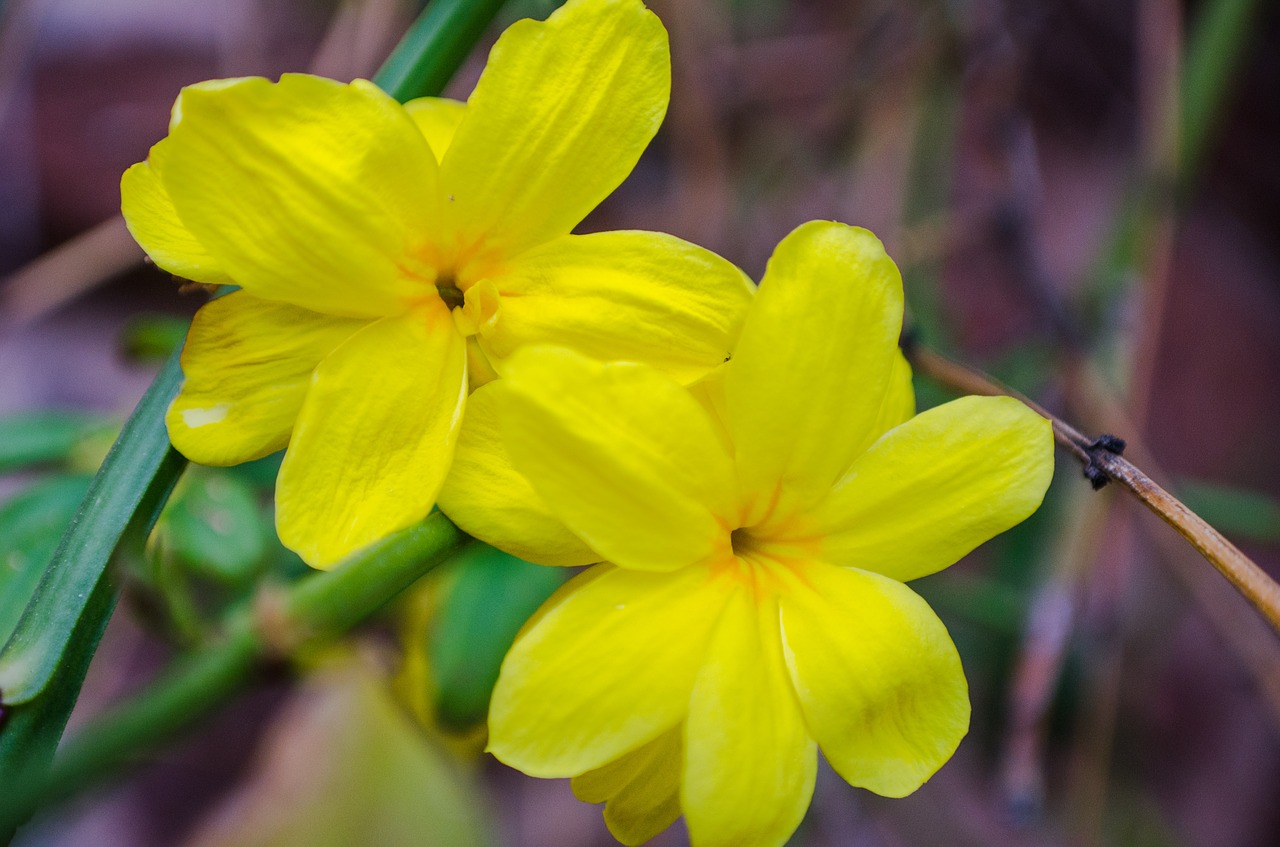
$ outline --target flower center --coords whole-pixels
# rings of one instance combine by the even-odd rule
[[[447,307],[451,310],[464,305],[464,293],[457,285],[455,277],[450,273],[442,273],[436,278],[436,291]]]
[[[750,566],[756,571],[771,571],[779,567],[792,570],[803,567],[806,562],[822,558],[822,539],[819,535],[794,531],[796,527],[764,524],[735,529],[730,534],[730,543],[734,558]]]
[[[776,596],[781,591],[783,572],[791,566],[788,562],[778,560],[766,547],[766,543],[757,535],[753,535],[749,528],[741,527],[730,532],[730,541],[733,555],[720,560],[714,571],[721,577],[741,584],[757,602]]]
[[[731,532],[730,541],[733,552],[736,556],[743,558],[756,555],[760,552],[758,543],[747,527],[739,527]]]

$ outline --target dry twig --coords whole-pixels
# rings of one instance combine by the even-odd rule
[[[1000,384],[987,374],[952,360],[922,345],[908,344],[906,353],[916,371],[948,387],[971,394],[1014,396],[1051,421],[1056,441],[1080,460],[1086,476],[1097,489],[1109,481],[1117,482],[1173,528],[1222,574],[1267,620],[1280,634],[1280,586],[1263,570],[1216,530],[1122,455],[1126,443],[1108,434],[1092,440],[1067,423],[1019,393]]]

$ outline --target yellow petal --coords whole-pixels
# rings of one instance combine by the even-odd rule
[[[131,166],[123,175],[121,181],[122,213],[130,233],[156,265],[169,273],[186,279],[209,284],[228,284],[232,282],[229,276],[179,219],[157,170],[163,157],[163,148],[169,141],[165,140],[154,146],[147,160]]]
[[[606,803],[604,819],[610,831],[619,842],[628,845],[641,845],[667,829],[680,816],[679,781],[682,770],[682,727],[675,727],[644,746],[600,768],[574,778],[571,784],[576,797],[587,803]]]
[[[507,257],[569,231],[624,180],[661,124],[670,91],[670,62],[666,33],[658,19],[636,0],[571,0],[542,22],[519,20],[501,36],[468,103],[467,113],[442,164],[441,177],[463,254],[476,247],[482,258]]]
[[[727,452],[733,454],[734,450],[732,434],[728,428],[724,382],[728,363],[724,363],[701,379],[689,385],[688,390],[707,413],[714,426],[716,432]]]
[[[429,143],[437,162],[442,161],[465,114],[466,104],[452,99],[435,97],[423,97],[405,102],[404,107]]]
[[[899,582],[874,574],[810,562],[780,597],[787,660],[808,724],[831,765],[848,782],[886,796],[901,797],[914,791],[948,760],[967,731],[970,709],[962,666],[947,631],[924,600]]]
[[[856,461],[827,498],[811,514],[815,532],[822,537],[823,556],[829,560],[908,581],[944,569],[983,542],[1024,520],[1039,507],[1053,473],[1053,445],[1051,424],[1018,401],[1008,397],[965,397],[932,409],[891,430]]]
[[[649,368],[631,364],[601,364],[564,348],[527,347],[509,362],[506,377],[492,384],[499,397],[502,434],[514,466],[526,476],[554,514],[607,560],[624,567],[663,570],[681,567],[729,548],[727,517],[736,505],[731,463],[707,416],[685,389]]]
[[[315,373],[281,469],[277,489],[277,527],[281,540],[313,567],[328,568],[350,553],[424,518],[432,507],[451,460],[466,393],[465,346],[443,304],[437,302],[410,316],[380,320],[360,331],[324,360]]]
[[[683,719],[705,644],[723,598],[703,567],[686,568],[672,573],[645,573],[599,564],[566,585],[548,601],[507,653],[493,694],[489,720],[489,751],[502,761],[535,777],[575,776],[600,767],[656,739]]]
[[[264,456],[285,447],[316,367],[323,358],[366,324],[361,320],[325,316],[286,304],[261,300],[241,290],[207,303],[196,313],[181,355],[185,380],[165,419],[174,446],[190,459],[208,465],[231,465]]]
[[[749,525],[763,519],[780,490],[790,498],[790,509],[801,509],[821,496],[873,439],[884,396],[893,374],[902,317],[902,292],[899,272],[877,239],[868,231],[830,222],[810,222],[787,236],[774,251],[726,375],[727,410],[745,494],[755,505],[745,522]]]
[[[916,409],[912,370],[904,355],[899,352],[892,363],[892,371],[877,419],[871,430],[876,438],[914,416]]]
[[[422,297],[436,277],[427,240],[439,224],[436,165],[428,143],[401,106],[371,84],[360,80],[348,85],[306,75],[285,75],[277,85],[260,78],[241,79],[222,86],[186,88],[180,100],[180,118],[171,132],[160,176],[183,224],[243,289],[263,298],[283,301],[324,313],[354,317],[374,317],[404,313],[406,299]]]
[[[481,343],[499,372],[506,358],[523,345],[542,343],[564,345],[602,361],[626,360],[652,365],[682,383],[692,382],[724,362],[732,349],[754,289],[743,272],[713,253],[667,234],[632,231],[561,237],[522,254],[505,265],[501,276],[491,278],[502,296],[497,317],[488,329],[481,328]]]
[[[816,774],[816,746],[808,734],[784,663],[776,600],[766,597],[755,598],[739,587],[724,609],[693,690],[685,736],[686,761],[682,787],[682,803],[692,843],[700,847],[771,847],[784,844],[802,820],[812,795]]]
[[[598,562],[601,557],[584,544],[565,524],[553,515],[525,477],[514,469],[501,438],[499,408],[493,385],[486,385],[472,393],[468,398],[453,462],[438,499],[439,509],[467,533],[520,558],[544,565],[577,566]]]
[[[471,391],[475,391],[497,378],[498,374],[481,348],[475,336],[467,337],[467,348],[469,387]],[[453,314],[457,324],[460,310],[455,310]]]
[[[192,95],[211,93],[239,86],[247,81],[261,79],[247,76],[205,80],[185,86],[180,91],[172,107],[168,129],[171,134],[181,124],[183,117],[183,105]],[[153,146],[152,153],[157,152]]]

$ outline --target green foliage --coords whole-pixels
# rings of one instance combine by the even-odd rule
[[[1180,481],[1178,492],[1185,504],[1225,535],[1235,540],[1271,543],[1280,542],[1280,501],[1257,491],[1221,485],[1201,480],[1188,480]]]
[[[0,507],[0,643],[7,641],[41,577],[62,532],[70,521],[89,486],[90,477],[80,475],[62,475],[40,481],[17,495]]]
[[[142,555],[128,556],[122,564],[132,580],[133,600],[154,626],[179,643],[199,643],[217,632],[219,623],[233,605],[246,599],[264,579],[287,583],[307,572],[305,567],[293,568],[289,555],[279,542],[269,517],[270,485],[255,485],[250,474],[241,474],[232,469],[195,467],[180,481],[157,522]]]
[[[100,417],[77,413],[53,411],[43,411],[9,416],[0,420],[0,474],[29,467],[64,462],[70,458],[76,448],[87,436],[102,432],[106,426]]]
[[[440,513],[433,513],[426,520],[359,551],[334,570],[316,573],[274,593],[273,598],[281,628],[264,635],[253,608],[245,607],[229,615],[221,638],[212,640],[183,656],[143,694],[113,709],[62,748],[56,763],[44,771],[81,685],[88,661],[110,611],[113,594],[99,585],[71,636],[65,660],[56,666],[52,682],[32,704],[14,709],[0,735],[0,774],[19,774],[12,791],[0,791],[0,840],[40,805],[61,799],[130,761],[220,705],[252,679],[262,660],[287,645],[310,645],[342,635],[465,545],[470,540]]]
[[[206,468],[192,469],[177,488],[157,523],[151,541],[158,554],[173,559],[185,570],[228,585],[243,585],[256,576],[270,547],[275,540],[275,533],[265,514],[262,499],[249,482],[229,473]]]
[[[170,445],[164,423],[164,412],[177,390],[180,373],[177,360],[172,358],[137,407],[102,466],[11,637],[0,654],[0,687],[6,704],[20,704],[35,698],[50,680],[64,656],[73,633],[99,587],[108,563],[126,535],[141,544],[186,462]]]
[[[505,27],[517,20],[525,18],[544,20],[562,4],[563,0],[509,0],[501,9],[497,19],[498,23]]]
[[[1247,56],[1247,50],[1242,48],[1256,32],[1256,22],[1265,4],[1256,0],[1217,0],[1201,4],[1199,13],[1191,29],[1183,68],[1179,133],[1180,139],[1180,174],[1185,184],[1194,173],[1219,127],[1232,82]]]
[[[484,720],[502,660],[522,625],[564,581],[565,570],[532,564],[478,542],[465,550],[450,564],[452,581],[427,637],[430,666],[435,677],[437,697],[436,712],[443,725],[460,728],[472,726]]]
[[[270,490],[274,487],[285,453],[281,451],[259,459],[248,462],[226,469],[230,473],[243,480],[254,487],[264,490]]]
[[[134,317],[124,328],[121,341],[126,355],[133,360],[162,362],[181,348],[184,342],[189,320],[171,315],[150,314]]]

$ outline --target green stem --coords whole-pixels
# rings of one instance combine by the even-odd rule
[[[410,29],[374,77],[373,82],[403,102],[416,96],[439,95],[506,0],[438,0],[431,3]]]
[[[266,594],[262,605],[236,614],[225,638],[192,653],[142,693],[99,718],[68,742],[51,767],[19,772],[11,782],[6,773],[6,790],[0,797],[0,834],[10,832],[36,808],[72,795],[216,709],[253,679],[261,664],[282,652],[336,637],[371,614],[469,542],[469,538],[438,512],[418,524],[357,553],[336,569],[304,578],[275,599]]]

